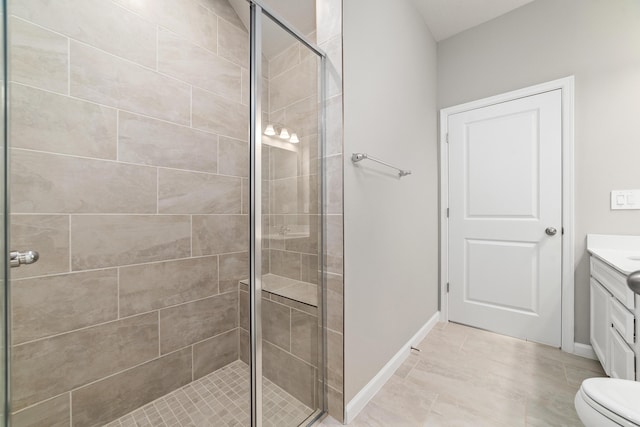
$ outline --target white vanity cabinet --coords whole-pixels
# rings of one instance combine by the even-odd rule
[[[636,380],[635,360],[635,318],[634,314],[635,306],[635,294],[626,286],[626,276],[617,271],[598,258],[591,256],[590,262],[591,268],[591,277],[590,281],[591,293],[591,326],[590,337],[592,346],[609,377]]]

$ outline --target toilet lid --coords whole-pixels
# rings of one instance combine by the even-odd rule
[[[623,418],[640,425],[640,382],[626,380],[607,378],[591,378],[584,381],[581,387],[585,394],[589,397],[596,403]]]

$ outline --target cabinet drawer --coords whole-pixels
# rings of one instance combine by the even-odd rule
[[[634,294],[628,287],[626,283],[626,276],[615,270],[602,261],[592,256],[590,259],[591,275],[602,285],[628,309],[633,310],[635,306],[634,298]]]
[[[610,343],[609,347],[610,355],[609,360],[610,376],[613,378],[617,378],[631,380],[635,380],[635,357],[634,353],[614,328],[610,328],[610,332],[609,339]]]
[[[634,343],[634,331],[635,333],[634,317],[633,313],[629,312],[616,298],[609,298],[609,310],[610,322],[626,342],[630,345]]]

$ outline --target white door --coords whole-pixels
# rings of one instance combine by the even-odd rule
[[[451,115],[448,119],[449,145],[449,313],[450,320],[503,334],[559,347],[561,343],[562,173],[562,149],[561,89]]]

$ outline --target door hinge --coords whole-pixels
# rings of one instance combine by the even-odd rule
[[[449,218],[449,208],[447,208],[446,211],[446,217]]]
[[[446,292],[449,293],[450,286],[449,282],[447,282],[446,287]]]
[[[446,143],[449,143],[449,133],[446,133]]]
[[[561,230],[561,234],[564,235],[565,234],[564,227],[562,227]]]

